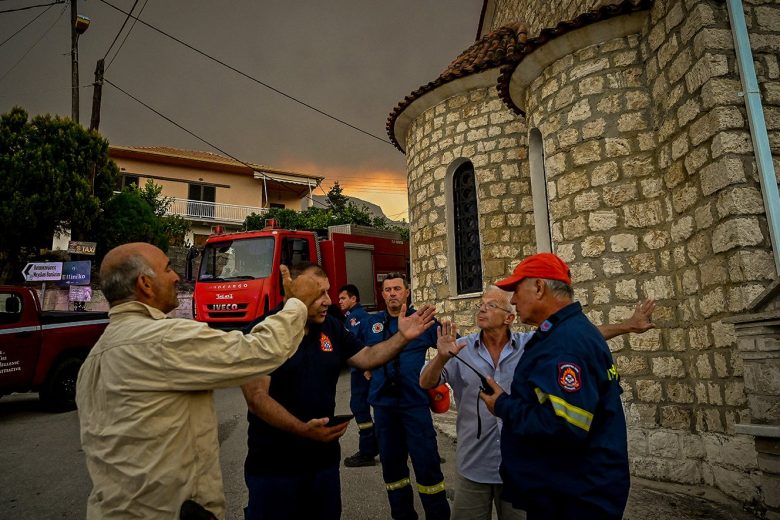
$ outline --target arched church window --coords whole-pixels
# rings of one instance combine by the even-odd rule
[[[482,291],[482,271],[476,183],[474,169],[471,162],[465,162],[456,169],[452,177],[452,186],[454,217],[454,240],[457,293],[462,294]]]

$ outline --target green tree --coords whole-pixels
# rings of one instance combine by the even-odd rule
[[[327,193],[327,197],[329,206],[334,212],[339,213],[345,211],[349,203],[348,197],[343,194],[343,190],[337,180]]]
[[[386,229],[390,229],[400,232],[406,241],[409,236],[408,229],[389,225],[383,217],[373,217],[368,209],[364,204],[359,206],[350,201],[348,197],[344,195],[337,180],[327,194],[327,205],[323,207],[313,206],[299,212],[289,209],[270,208],[264,215],[250,214],[244,222],[244,230],[256,230],[264,228],[266,219],[276,219],[282,229],[302,229],[325,232],[329,226],[348,224],[353,224]]]
[[[174,246],[187,246],[185,239],[187,234],[191,228],[191,223],[186,219],[180,215],[170,215],[168,212],[175,199],[171,197],[162,196],[162,186],[155,184],[152,179],[148,179],[142,188],[134,187],[138,194],[151,208],[155,216],[159,219],[162,229],[168,240],[169,245]]]
[[[169,243],[162,222],[155,214],[153,209],[147,201],[139,194],[138,190],[126,190],[115,195],[105,204],[101,223],[96,234],[98,245],[96,253],[98,261],[111,249],[121,244],[133,242],[148,242],[155,245],[164,251],[168,249]]]
[[[49,115],[39,116],[29,119],[27,112],[21,108],[16,107],[0,117],[0,220],[6,224],[0,239],[0,280],[18,280],[20,267],[38,253],[40,249],[50,247],[53,233],[72,228],[75,237],[89,236],[99,218],[102,203],[110,198],[118,176],[118,168],[108,157],[108,142],[95,131],[89,131],[68,119]]]

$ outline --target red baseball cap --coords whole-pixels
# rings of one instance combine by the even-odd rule
[[[572,284],[570,270],[566,263],[559,257],[551,253],[539,253],[534,255],[527,257],[516,266],[511,276],[496,282],[495,285],[504,290],[510,291],[514,290],[515,286],[525,278],[539,278],[562,281],[571,286]]]

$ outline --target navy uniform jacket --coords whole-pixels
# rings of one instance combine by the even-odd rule
[[[495,405],[496,415],[503,420],[501,443],[502,459],[501,472],[504,484],[504,498],[520,509],[537,495],[552,494],[575,498],[605,512],[607,516],[620,518],[627,500],[629,488],[626,423],[620,397],[622,391],[612,356],[602,335],[583,313],[579,303],[571,303],[543,322],[528,343],[515,371],[510,394],[502,394]]]
[[[336,388],[339,376],[348,359],[359,352],[364,346],[335,318],[328,316],[322,325],[310,325],[296,353],[272,373],[269,394],[289,412],[302,421],[306,422],[314,418],[334,416]],[[245,465],[246,472],[250,474],[294,474],[302,470],[315,470],[338,465],[340,460],[339,440],[325,443],[309,439],[275,428],[248,411],[248,453]]]
[[[426,391],[419,386],[419,376],[425,361],[426,350],[436,346],[438,321],[421,335],[406,345],[397,358],[372,371],[368,401],[373,406],[398,406],[402,407],[423,406],[428,407],[430,399]],[[398,330],[397,318],[390,317],[385,310],[371,316],[362,331],[365,344],[371,346],[393,336]],[[407,316],[417,312],[412,308],[408,308]]]
[[[344,314],[346,320],[345,327],[357,337],[361,337],[360,334],[361,328],[369,319],[371,315],[369,314],[361,304],[358,303]]]

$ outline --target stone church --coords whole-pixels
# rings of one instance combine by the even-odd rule
[[[441,75],[408,95],[389,115],[387,133],[407,158],[414,300],[437,303],[441,314],[461,324],[473,324],[473,307],[484,287],[507,274],[525,255],[552,250],[571,266],[576,296],[594,323],[616,322],[630,315],[637,300],[656,298],[655,330],[609,342],[622,378],[633,476],[684,484],[712,486],[761,515],[780,519],[780,312],[778,293],[780,210],[776,175],[780,162],[780,3],[776,0],[485,0],[475,43],[456,58]]]

